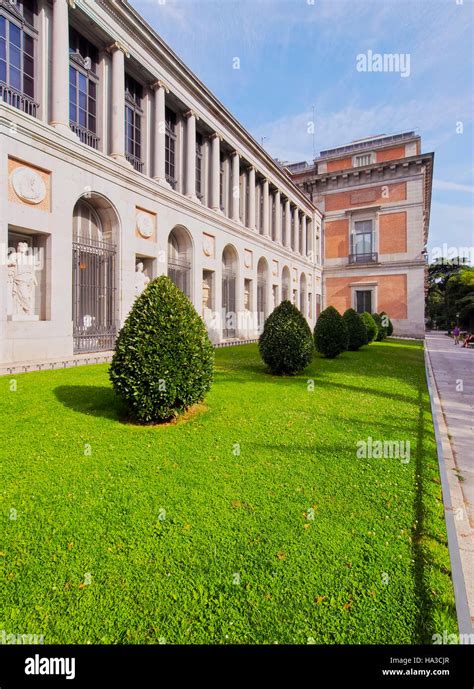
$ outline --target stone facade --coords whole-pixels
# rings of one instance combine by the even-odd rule
[[[0,364],[45,359],[109,350],[137,295],[149,279],[166,273],[184,290],[205,319],[213,342],[255,338],[271,309],[285,297],[294,300],[314,327],[322,292],[320,253],[322,213],[127,3],[56,0],[13,3],[0,1],[0,34],[8,48],[6,70],[0,76],[0,198],[2,258],[0,288]],[[25,254],[25,243],[29,260],[35,264],[34,279],[17,265],[18,246]],[[19,39],[22,58],[20,75],[8,61]],[[20,298],[27,291],[31,305]]]

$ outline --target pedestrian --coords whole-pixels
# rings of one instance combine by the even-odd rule
[[[456,325],[453,330],[454,342],[455,346],[459,344],[459,341],[460,329],[458,325]]]

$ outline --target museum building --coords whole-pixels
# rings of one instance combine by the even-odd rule
[[[187,294],[207,324],[213,343],[257,338],[265,318],[281,300],[292,299],[313,327],[321,307],[322,289],[320,252],[322,213],[276,161],[272,159],[127,2],[79,0],[0,0],[0,210],[1,216],[0,363],[47,360],[81,353],[109,351],[137,295],[152,278],[165,273]]]
[[[322,151],[312,163],[303,162],[285,166],[293,179],[323,213],[322,247],[323,279],[323,306],[332,305],[342,313],[351,307],[360,312],[385,312],[391,317],[397,335],[422,338],[425,330],[424,309],[427,265],[426,261],[432,188],[434,153],[422,153],[420,136],[412,130],[394,134],[371,137]]]

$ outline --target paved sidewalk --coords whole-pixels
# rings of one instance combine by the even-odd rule
[[[443,332],[429,332],[426,336],[426,344],[439,397],[451,451],[444,454],[455,524],[470,611],[471,621],[474,621],[474,350],[454,345],[454,341]]]

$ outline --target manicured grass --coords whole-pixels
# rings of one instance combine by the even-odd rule
[[[456,632],[453,594],[434,439],[420,343],[391,340],[328,361],[317,356],[302,375],[280,379],[266,374],[255,344],[217,350],[215,383],[206,401],[207,410],[175,426],[144,428],[122,424],[104,365],[15,376],[18,390],[10,392],[10,377],[1,378],[2,490],[1,597],[4,611],[0,626],[8,633],[44,634],[45,643],[220,643],[362,643],[430,643],[432,633]],[[409,440],[412,446],[408,465],[394,459],[357,458],[356,443],[371,436],[375,440]],[[314,379],[314,391],[308,390],[308,379]]]

